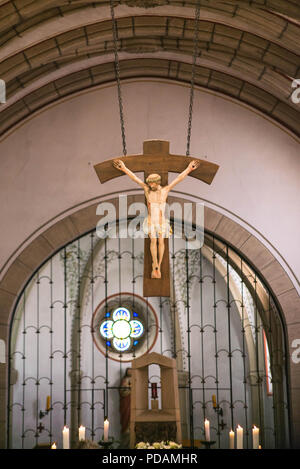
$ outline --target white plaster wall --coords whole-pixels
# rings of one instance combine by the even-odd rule
[[[42,225],[63,211],[102,194],[136,188],[134,184],[124,177],[116,182],[100,185],[93,168],[94,164],[122,154],[116,87],[108,86],[72,97],[34,117],[2,140],[0,144],[1,249],[0,266],[4,264],[23,241]],[[196,92],[195,98],[191,154],[200,157],[207,155],[207,159],[220,165],[220,169],[211,187],[190,178],[175,188],[180,192],[186,192],[204,199],[214,208],[218,208],[229,216],[240,217],[251,231],[266,238],[277,251],[276,256],[283,265],[287,263],[298,278],[300,277],[300,257],[296,255],[298,251],[300,194],[300,171],[299,144],[289,133],[257,113],[230,100],[200,89]],[[128,154],[142,152],[142,142],[147,139],[163,139],[171,141],[171,153],[185,154],[189,87],[152,80],[127,82],[122,85],[125,115]]]

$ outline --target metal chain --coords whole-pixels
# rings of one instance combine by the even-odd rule
[[[187,143],[186,156],[190,156],[190,142],[191,138],[192,120],[193,112],[194,90],[195,77],[196,67],[196,61],[198,54],[198,41],[199,31],[200,9],[200,0],[198,0],[196,5],[195,14],[195,18],[194,41],[193,62],[192,66],[191,85],[190,92],[189,115],[188,122],[187,139]]]
[[[125,157],[127,153],[126,146],[125,129],[124,122],[123,107],[121,89],[120,76],[120,72],[118,52],[118,43],[117,45],[118,38],[117,31],[117,27],[114,14],[114,9],[113,0],[110,0],[110,4],[112,23],[113,30],[114,52],[115,59],[114,63],[115,71],[115,75],[117,83],[118,96],[119,108],[120,119],[122,139],[123,149],[123,154]]]
[[[118,46],[117,27],[114,14],[114,9],[113,0],[110,0],[110,4],[112,23],[113,30],[114,52],[115,60],[114,64],[115,68],[115,73],[117,84],[118,96],[120,119],[122,139],[123,149],[123,153],[125,157],[127,155],[126,144],[125,130],[123,108],[122,96],[121,92],[120,73],[119,61],[118,52]],[[188,123],[187,140],[187,144],[186,155],[189,156],[190,154],[190,146],[192,123],[193,109],[194,93],[194,89],[196,66],[196,61],[198,54],[198,41],[199,31],[200,9],[200,0],[198,0],[195,11],[195,19],[194,42],[193,62],[192,67],[191,85],[190,92],[189,114]]]

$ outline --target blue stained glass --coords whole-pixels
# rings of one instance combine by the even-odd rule
[[[116,321],[121,319],[129,321],[130,319],[130,312],[125,308],[121,307],[114,310],[113,315],[113,321]]]
[[[107,320],[103,322],[100,327],[100,332],[103,337],[108,339],[113,337],[112,329],[113,323],[113,321],[109,321]]]
[[[143,334],[144,330],[143,326],[141,322],[136,320],[132,320],[131,322],[130,320],[131,332],[130,336],[134,338],[138,338],[139,337]]]
[[[126,352],[132,345],[135,346],[140,342],[136,339],[142,336],[144,332],[143,324],[137,319],[131,319],[131,314],[128,308],[120,307],[115,309],[112,314],[109,312],[105,313],[105,318],[112,318],[110,319],[105,319],[100,326],[100,333],[104,339],[112,339],[114,341],[106,340],[106,345],[115,349],[120,352]],[[132,314],[134,318],[138,317],[138,313],[134,312]]]
[[[118,351],[123,352],[129,349],[130,348],[131,340],[129,337],[125,339],[120,339],[114,338],[113,341],[114,346]]]

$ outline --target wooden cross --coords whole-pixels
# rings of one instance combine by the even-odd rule
[[[189,176],[200,180],[208,184],[212,182],[219,166],[204,160],[196,159],[189,156],[173,155],[169,154],[169,141],[150,140],[143,142],[143,154],[119,157],[132,172],[144,172],[144,182],[148,176],[153,173],[158,173],[161,177],[161,185],[164,186],[168,184],[168,172],[180,173],[186,169],[192,159],[196,160],[200,163],[197,169],[191,172]],[[144,297],[158,296],[169,297],[170,293],[169,247],[168,238],[165,238],[165,250],[161,267],[161,279],[151,278],[152,264],[152,260],[150,250],[150,239],[146,237],[144,243],[144,269],[143,292]],[[124,174],[112,165],[115,159],[105,161],[94,166],[96,172],[101,184],[124,175]]]

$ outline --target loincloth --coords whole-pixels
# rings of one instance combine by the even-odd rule
[[[172,233],[172,228],[171,228],[169,220],[165,219],[162,223],[152,223],[148,224],[148,218],[145,218],[143,224],[143,230],[145,234],[151,237],[158,237],[162,236],[164,238],[169,238]]]

